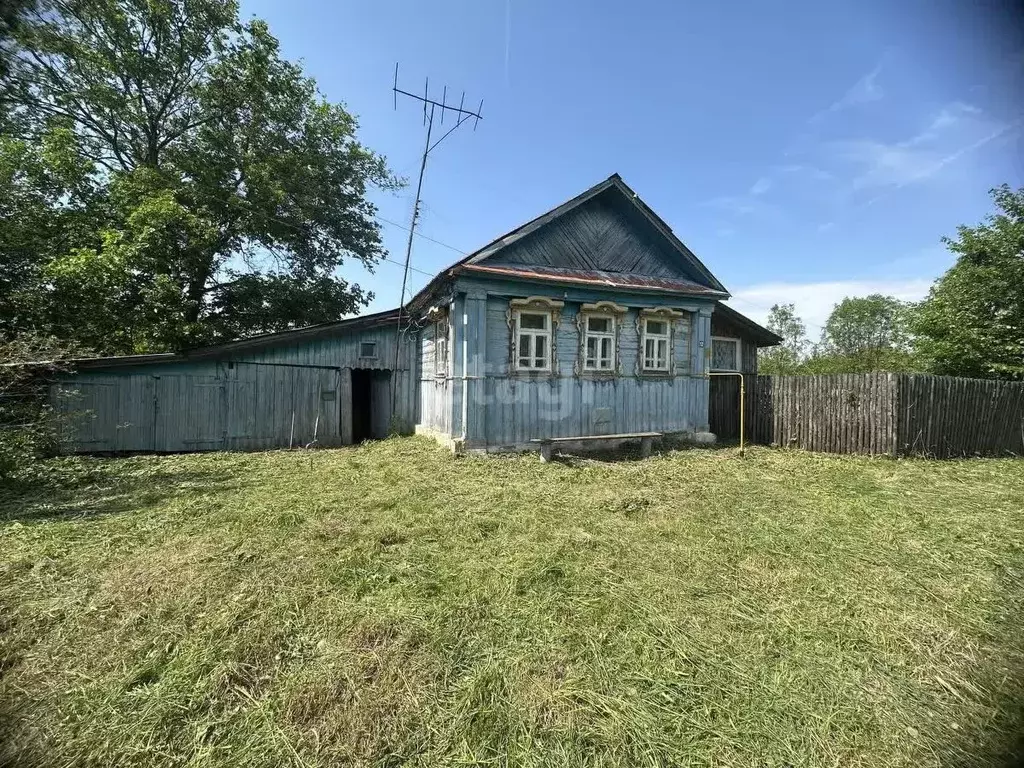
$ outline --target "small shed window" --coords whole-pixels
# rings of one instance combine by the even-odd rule
[[[740,344],[739,339],[718,337],[712,337],[711,371],[740,371]]]
[[[642,343],[643,363],[642,368],[646,371],[669,371],[669,349],[671,332],[669,321],[665,319],[644,318],[643,323]]]
[[[516,342],[516,365],[518,370],[551,371],[551,331],[552,325],[550,312],[518,310],[515,314]]]
[[[377,342],[365,342],[360,342],[359,353],[360,358],[377,358]]]
[[[611,315],[598,315],[592,314],[586,316],[584,347],[584,370],[609,372],[614,369],[615,353],[615,317]]]

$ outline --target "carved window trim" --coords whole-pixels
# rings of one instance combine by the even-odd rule
[[[445,377],[449,376],[451,327],[447,311],[434,320],[434,339],[435,377]]]
[[[561,319],[561,311],[564,306],[563,301],[541,296],[532,296],[525,298],[515,298],[510,300],[506,315],[506,322],[509,328],[508,371],[511,375],[530,377],[550,377],[558,375],[557,334]],[[520,368],[518,352],[519,332],[519,317],[522,312],[548,315],[548,342],[547,346],[548,364],[547,368]]]
[[[629,308],[608,300],[604,300],[593,303],[583,303],[575,318],[578,334],[578,352],[574,367],[574,375],[601,378],[613,378],[621,373],[621,327]],[[586,368],[588,327],[588,320],[593,317],[610,319],[612,326],[611,336],[612,344],[612,365],[610,369]],[[598,334],[603,338],[607,338],[608,334]]]
[[[434,375],[438,378],[447,378],[449,374],[451,343],[451,332],[450,313],[447,306],[434,305],[430,307],[424,315],[424,319],[433,324],[433,347]]]
[[[638,377],[649,378],[670,378],[676,376],[675,348],[678,322],[685,317],[684,312],[668,307],[643,308],[638,312],[636,323],[639,343],[637,353],[635,368],[635,373]],[[667,368],[649,368],[645,367],[647,333],[646,326],[647,320],[652,320],[665,322],[667,326]]]

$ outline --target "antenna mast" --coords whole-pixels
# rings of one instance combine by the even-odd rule
[[[398,63],[396,61],[393,88],[394,107],[397,111],[398,94],[423,103],[423,123],[427,130],[417,183],[416,192],[406,249],[395,339],[395,359],[391,387],[391,414],[394,418],[397,390],[397,374],[399,363],[403,313],[414,235],[420,212],[421,195],[424,175],[428,156],[440,143],[466,122],[472,119],[474,132],[480,120],[483,103],[482,98],[476,111],[464,108],[465,92],[463,91],[458,107],[447,104],[447,86],[444,85],[441,102],[430,98],[429,79],[425,79],[423,96],[398,88]],[[439,125],[443,125],[446,112],[453,112],[455,123],[439,138],[431,143],[434,118],[439,109]]]

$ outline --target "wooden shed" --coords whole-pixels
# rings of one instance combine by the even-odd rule
[[[82,414],[69,420],[73,431],[65,441],[70,450],[82,452],[171,452],[230,449],[247,450],[306,445],[337,446],[385,436],[392,430],[410,432],[415,418],[414,365],[415,344],[410,337],[400,338],[396,367],[396,311],[388,312],[172,354],[126,356],[75,361],[76,374],[57,383],[51,392],[57,410]],[[394,414],[391,410],[391,385],[396,385]]]

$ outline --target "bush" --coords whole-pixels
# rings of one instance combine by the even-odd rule
[[[31,334],[24,334],[10,341],[0,342],[0,481],[36,480],[44,469],[39,460],[58,453],[64,417],[58,417],[48,402],[49,387],[57,375],[69,370],[68,360],[87,354],[84,350],[73,343]]]

